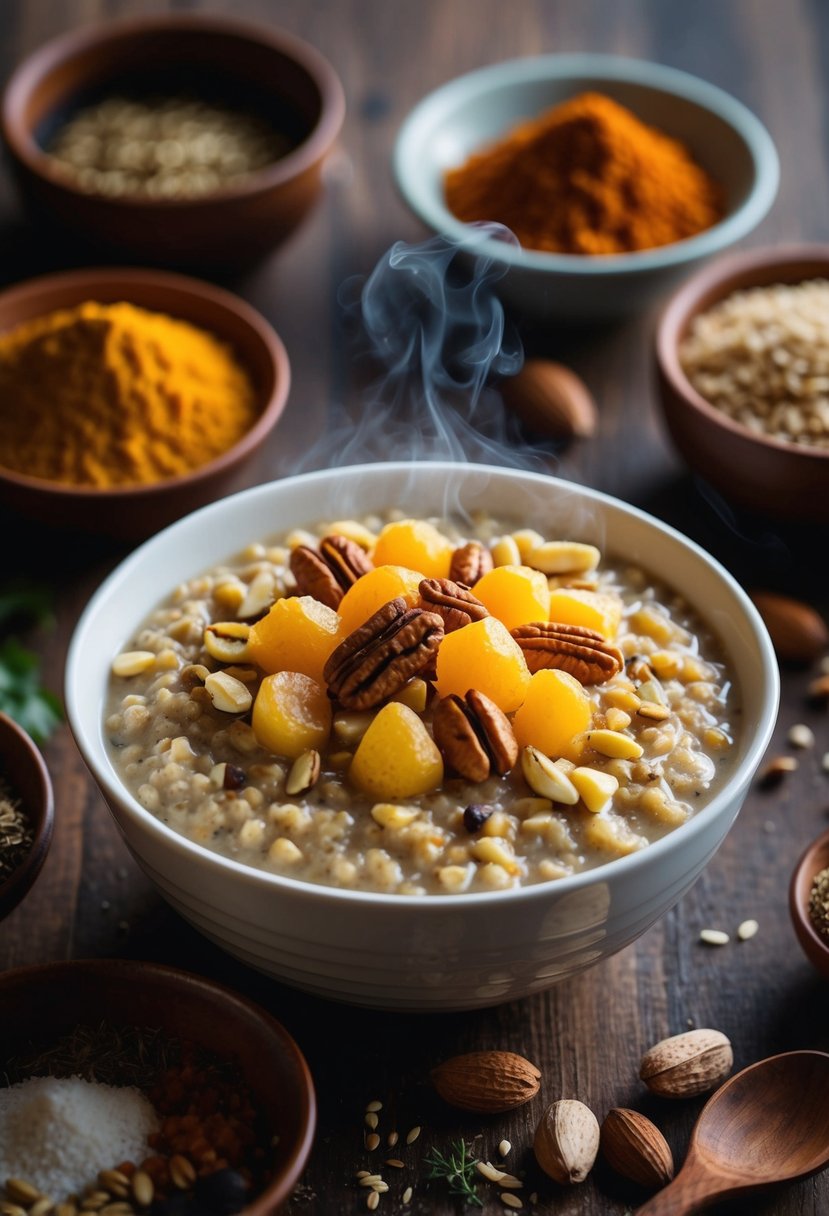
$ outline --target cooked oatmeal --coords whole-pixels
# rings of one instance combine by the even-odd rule
[[[715,637],[682,599],[638,568],[603,558],[592,546],[549,540],[528,529],[510,532],[487,518],[465,530],[440,520],[407,521],[390,518],[320,523],[314,530],[250,545],[241,555],[180,585],[115,655],[105,721],[113,765],[143,808],[187,838],[243,864],[314,883],[357,889],[419,895],[500,889],[558,879],[640,849],[682,825],[715,792],[728,771],[738,707]]]

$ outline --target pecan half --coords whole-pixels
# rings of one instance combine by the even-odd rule
[[[624,668],[624,657],[619,649],[606,641],[600,633],[584,627],[553,622],[540,622],[515,627],[511,632],[522,651],[531,674],[548,667],[566,671],[584,685],[604,683]]]
[[[483,781],[493,772],[501,777],[514,766],[518,757],[519,748],[510,722],[500,709],[485,695],[474,689],[468,691],[465,698],[452,694],[439,701],[433,716],[433,732],[435,741],[448,766],[467,780],[478,783]]]
[[[472,541],[453,551],[448,578],[452,581],[471,587],[485,574],[493,569],[493,561],[490,550],[476,541]]]
[[[413,677],[429,667],[444,635],[443,621],[437,614],[426,612],[419,608],[410,608],[404,598],[400,597],[385,604],[363,625],[347,637],[334,651],[326,663],[323,674],[331,697],[336,698],[345,708],[359,710],[372,708],[397,692]]]
[[[421,581],[419,588],[421,604],[425,610],[436,613],[442,617],[446,634],[475,621],[483,619],[490,615],[485,606],[471,593],[467,587],[447,579],[428,578]]]
[[[290,567],[296,581],[298,594],[311,596],[331,608],[337,608],[345,592],[364,574],[373,569],[373,564],[358,544],[336,533],[321,540],[318,551],[306,546],[298,546],[292,550],[290,557]]]

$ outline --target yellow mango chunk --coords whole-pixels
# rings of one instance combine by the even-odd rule
[[[550,594],[546,577],[539,571],[520,565],[502,565],[484,575],[475,585],[474,594],[487,608],[492,615],[497,618],[510,630],[517,626],[548,619]]]
[[[381,709],[368,728],[355,753],[349,772],[350,779],[359,789],[378,800],[389,801],[416,796],[436,788],[442,783],[444,770],[441,755],[422,721],[414,711],[399,702],[390,702]]]
[[[429,522],[422,520],[402,520],[388,524],[382,529],[372,555],[375,566],[387,564],[402,566],[422,571],[424,577],[441,578],[448,577],[454,545]]]
[[[338,606],[342,627],[341,634],[344,638],[365,623],[378,609],[391,600],[403,596],[412,607],[419,601],[419,585],[424,576],[418,571],[395,565],[382,565],[360,577],[349,589]]]
[[[587,590],[563,588],[554,590],[550,593],[548,619],[557,623],[581,626],[592,629],[602,634],[608,640],[615,638],[621,621],[622,602],[616,595]]]
[[[574,761],[581,757],[582,742],[579,738],[589,727],[592,716],[592,705],[589,697],[580,683],[568,673],[555,669],[543,669],[532,676],[523,703],[514,716],[513,727],[520,747],[533,746],[552,759],[564,758]]]
[[[309,749],[323,750],[327,742],[331,725],[331,704],[324,687],[309,676],[299,672],[283,671],[266,676],[261,684],[253,706],[252,725],[257,742],[264,748],[277,755],[294,759]]]
[[[436,685],[441,698],[454,693],[463,698],[472,687],[493,700],[503,712],[510,713],[521,704],[530,681],[530,675],[520,648],[501,621],[492,616],[465,626],[446,635],[438,649]]]
[[[246,658],[253,661],[266,672],[291,671],[300,672],[322,684],[325,662],[341,639],[339,616],[335,611],[310,596],[279,599],[265,616],[251,627]]]

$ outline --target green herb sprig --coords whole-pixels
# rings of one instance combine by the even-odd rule
[[[41,667],[39,657],[21,644],[17,638],[9,633],[11,628],[47,624],[51,619],[51,602],[48,590],[41,585],[20,580],[9,584],[0,592],[0,631],[6,635],[0,642],[0,710],[16,721],[38,743],[43,742],[61,722],[63,717],[61,705],[57,697],[41,685],[40,677]]]
[[[458,1140],[444,1153],[433,1147],[424,1159],[428,1171],[425,1176],[430,1180],[446,1180],[450,1195],[462,1199],[464,1203],[482,1208],[483,1204],[476,1191],[478,1176],[476,1168],[477,1160],[470,1147],[462,1140]]]

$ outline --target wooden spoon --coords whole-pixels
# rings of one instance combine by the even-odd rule
[[[829,1054],[812,1051],[797,1051],[774,1056],[748,1067],[730,1079],[708,1100],[694,1128],[686,1161],[676,1179],[636,1212],[636,1216],[688,1216],[727,1196],[741,1195],[776,1182],[790,1181],[818,1171],[829,1163]]]

